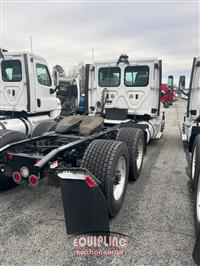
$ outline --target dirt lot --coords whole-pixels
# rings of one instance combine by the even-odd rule
[[[121,265],[193,265],[191,255],[195,241],[194,235],[191,191],[188,183],[189,179],[186,174],[188,165],[186,153],[184,151],[180,135],[180,130],[184,113],[186,109],[186,104],[185,100],[180,100],[166,111],[166,126],[163,138],[158,141],[154,141],[149,144],[141,175],[137,182],[129,184],[124,204],[119,214],[110,224],[111,230],[125,234],[130,237],[122,255],[99,255],[94,256],[84,255],[76,255],[76,250],[73,246],[73,238],[69,238],[66,234],[60,191],[53,187],[47,186],[44,179],[36,189],[20,186],[0,194],[0,235],[1,253],[0,265],[104,265],[108,264]]]

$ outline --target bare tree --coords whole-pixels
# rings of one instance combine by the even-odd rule
[[[53,72],[54,71],[58,72],[59,76],[62,77],[66,76],[66,72],[64,71],[63,67],[59,65],[55,65],[53,68]]]
[[[85,76],[85,66],[84,62],[80,62],[78,65],[79,73],[79,85],[82,93],[84,93]]]
[[[76,78],[78,75],[78,67],[77,66],[73,66],[73,67],[69,69],[68,73],[68,77],[72,78]]]
[[[82,94],[84,91],[85,75],[85,63],[82,61],[80,61],[77,65],[70,69],[68,73],[68,76],[72,78],[77,78],[78,76],[79,80],[79,84],[81,91]]]

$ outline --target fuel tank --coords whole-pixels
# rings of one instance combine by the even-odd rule
[[[6,119],[0,118],[0,130],[12,130],[17,131],[23,133],[27,136],[30,136],[33,130],[37,124],[43,121],[50,121],[54,119],[48,117],[50,116],[47,115],[43,115],[41,116],[36,116],[24,118],[18,118]]]

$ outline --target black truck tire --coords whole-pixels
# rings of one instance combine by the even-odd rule
[[[36,137],[42,135],[44,133],[52,131],[56,131],[55,130],[57,123],[58,122],[52,121],[42,121],[44,122],[40,122],[34,129],[31,137]]]
[[[191,180],[192,188],[194,192],[194,197],[195,201],[194,206],[194,221],[196,234],[200,234],[200,135],[197,135],[195,138],[192,149],[192,155],[190,169],[190,176]]]
[[[129,179],[130,181],[134,181],[138,179],[139,178],[142,167],[143,161],[144,156],[145,144],[144,134],[142,129],[134,128],[121,128],[118,133],[117,136],[117,140],[121,141],[126,143],[128,148],[129,154],[130,163],[129,166]]]
[[[97,179],[101,182],[100,187],[105,196],[108,203],[108,212],[110,217],[116,216],[122,206],[126,190],[128,178],[129,166],[129,160],[128,149],[126,144],[119,141],[111,140],[94,140],[87,148],[85,152],[82,160],[81,167],[88,169]]]
[[[27,136],[24,134],[20,132],[8,130],[0,130],[0,148],[1,148],[8,144],[13,143],[18,141],[27,139]],[[15,186],[17,186],[16,185],[12,178],[4,175],[2,171],[0,171],[0,191],[9,189]]]
[[[190,173],[191,183],[193,191],[195,190],[196,185],[198,177],[198,176],[200,169],[200,135],[197,135],[195,138],[192,149],[192,155],[190,167]]]
[[[198,176],[196,182],[195,190],[194,191],[195,195],[194,199],[195,197],[194,212],[194,217],[195,231],[197,236],[200,237],[200,170],[199,168]]]

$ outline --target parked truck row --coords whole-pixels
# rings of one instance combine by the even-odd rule
[[[0,81],[1,85],[0,122],[0,184],[2,188],[13,182],[20,184],[38,185],[41,178],[47,177],[49,183],[61,187],[67,230],[69,234],[88,232],[109,232],[109,217],[115,217],[122,206],[128,182],[137,180],[139,178],[147,145],[150,140],[161,139],[164,129],[165,117],[161,102],[162,97],[167,97],[168,105],[173,93],[173,76],[169,76],[165,91],[162,82],[162,61],[155,58],[135,60],[129,59],[127,55],[121,55],[118,60],[102,61],[86,65],[84,100],[81,113],[75,107],[69,116],[61,116],[61,102],[66,93],[60,85],[59,101],[58,96],[58,84],[62,83],[56,75],[52,78],[46,61],[40,57],[26,52],[12,53],[0,50]],[[189,88],[187,113],[184,119],[183,130],[183,140],[188,142],[189,150],[192,154],[191,165],[191,180],[195,198],[195,227],[197,236],[200,232],[200,123],[200,58],[194,58]],[[80,90],[72,83],[68,83],[70,94],[73,90],[74,101],[77,106],[80,101]],[[178,85],[184,90],[185,80],[182,76]]]

